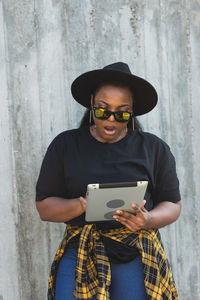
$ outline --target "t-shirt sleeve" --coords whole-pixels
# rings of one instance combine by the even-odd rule
[[[181,200],[180,192],[179,187],[179,181],[177,176],[175,159],[168,145],[164,143],[160,146],[160,147],[157,159],[157,163],[155,175],[155,186],[153,200],[155,205],[161,202],[166,201],[172,202],[175,203]]]
[[[36,201],[40,201],[48,197],[65,197],[66,191],[64,173],[64,161],[62,147],[62,143],[57,138],[53,140],[53,141],[48,148],[42,163],[41,167],[40,172],[36,186]]]

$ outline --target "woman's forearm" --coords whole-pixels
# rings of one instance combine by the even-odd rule
[[[180,201],[176,203],[168,202],[163,202],[159,203],[156,207],[149,212],[151,216],[149,223],[145,226],[145,229],[160,228],[170,224],[176,221],[178,218],[180,214],[181,210],[181,201]]]
[[[82,197],[77,198],[73,199],[67,199],[56,197],[49,197],[41,201],[37,201],[36,204],[37,209],[40,215],[40,217],[43,221],[58,222],[66,222],[72,219],[81,215],[85,210],[86,202],[84,198]]]

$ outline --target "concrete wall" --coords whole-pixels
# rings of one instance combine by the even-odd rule
[[[155,133],[169,143],[177,161],[177,169],[180,180],[183,205],[182,214],[178,222],[162,230],[163,241],[171,263],[182,300],[200,299],[200,207],[199,203],[200,187],[199,183],[200,173],[199,165],[200,151],[199,119],[200,77],[200,0],[194,0],[136,0],[115,0],[111,1],[101,0],[36,0],[32,1],[24,0],[0,0],[0,124],[1,128],[0,139],[0,199],[1,203],[0,228],[0,300],[46,300],[47,281],[50,264],[62,235],[64,225],[41,222],[35,208],[35,185],[41,162],[47,146],[54,136],[66,129],[77,127],[83,110],[72,98],[70,91],[70,85],[73,79],[81,73],[120,60],[128,63],[135,74],[143,76],[154,84],[159,93],[159,103],[154,111],[140,118],[145,130]]]

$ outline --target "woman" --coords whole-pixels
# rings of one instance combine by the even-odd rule
[[[143,79],[132,74],[127,64],[118,62],[101,69],[88,72],[81,75],[72,83],[71,92],[76,101],[88,109],[79,129],[66,131],[57,136],[50,145],[43,161],[37,185],[36,205],[42,220],[56,222],[64,222],[68,225],[52,265],[49,281],[48,299],[64,300],[79,299],[109,299],[116,300],[124,298],[129,300],[156,299],[178,299],[178,295],[170,268],[160,240],[158,229],[173,222],[179,217],[181,208],[179,185],[176,173],[174,158],[167,144],[157,137],[151,134],[142,132],[138,127],[135,116],[145,114],[154,108],[157,103],[157,94],[152,85]],[[85,222],[86,198],[87,184],[136,181],[145,180],[149,181],[142,207],[133,204],[133,213],[126,212],[118,209],[113,217],[113,221],[90,223]]]

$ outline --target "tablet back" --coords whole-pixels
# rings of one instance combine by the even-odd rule
[[[89,184],[87,190],[87,202],[86,215],[85,219],[89,222],[114,220],[112,217],[116,210],[117,209],[128,210],[134,212],[131,206],[133,202],[137,204],[141,207],[144,197],[145,193],[148,183],[147,181],[140,181],[138,182],[112,183],[110,184]]]

